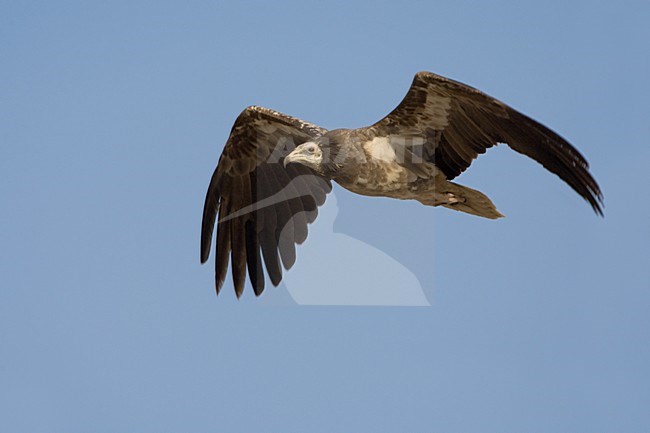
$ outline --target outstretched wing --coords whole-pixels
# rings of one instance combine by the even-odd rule
[[[387,116],[368,129],[378,136],[403,136],[416,135],[425,138],[424,147],[418,154],[434,164],[451,180],[464,171],[477,156],[498,143],[506,143],[514,150],[530,157],[561,178],[588,202],[597,214],[602,215],[602,194],[598,185],[588,171],[589,165],[583,156],[562,137],[539,123],[496,99],[478,90],[466,85],[429,72],[419,72],[402,102]]]
[[[300,164],[289,164],[285,169],[282,159],[299,144],[324,134],[326,130],[296,118],[265,108],[252,106],[245,109],[236,120],[211,180],[204,205],[201,236],[201,263],[208,260],[215,221],[217,225],[215,266],[215,281],[218,294],[225,279],[230,256],[235,290],[238,297],[242,294],[246,277],[246,268],[256,296],[264,290],[264,272],[262,268],[262,256],[266,270],[272,283],[277,286],[282,278],[282,264],[287,270],[295,263],[295,245],[304,242],[307,236],[307,224],[315,221],[318,206],[324,203],[326,195],[331,189],[331,183]]]

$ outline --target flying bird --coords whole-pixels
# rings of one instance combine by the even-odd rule
[[[517,152],[527,155],[558,176],[588,202],[596,213],[602,216],[603,197],[598,185],[588,170],[588,163],[577,150],[558,134],[500,101],[468,85],[428,72],[418,72],[402,102],[385,117],[372,125],[356,129],[328,130],[291,116],[258,106],[247,107],[236,119],[210,182],[204,206],[201,235],[201,262],[205,263],[209,257],[214,227],[216,222],[215,280],[217,295],[223,285],[230,260],[236,297],[243,293],[247,272],[255,294],[260,296],[265,286],[264,268],[273,286],[282,280],[282,267],[289,271],[296,259],[295,245],[306,241],[308,224],[314,221],[334,181],[344,188],[357,194],[418,201],[427,206],[439,206],[494,220],[503,216],[488,197],[481,192],[451,181],[470,166],[476,157],[499,143],[504,143]]]

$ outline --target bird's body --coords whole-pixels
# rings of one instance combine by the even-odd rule
[[[282,276],[281,263],[288,270],[295,262],[295,246],[307,238],[307,225],[315,219],[318,206],[322,205],[333,181],[356,194],[417,201],[430,206],[441,206],[483,217],[494,219],[502,216],[488,197],[482,193],[450,181],[466,169],[478,155],[500,142],[534,159],[559,176],[588,201],[596,212],[601,214],[602,195],[598,186],[588,171],[588,164],[578,151],[556,133],[499,101],[473,88],[428,72],[417,73],[405,99],[388,115],[373,125],[356,129],[338,129],[329,131],[299,119],[261,107],[248,107],[238,117],[211,181],[204,209],[201,253],[202,262],[208,259],[214,222],[218,213],[216,273],[217,291],[222,286],[231,256],[236,294],[241,295],[247,269],[256,294],[260,294],[265,286],[262,261],[273,284],[278,285]]]
[[[399,164],[397,155],[391,143],[391,137],[363,137],[364,141],[351,139],[348,146],[356,146],[355,152],[358,156],[354,165],[346,164],[351,170],[339,170],[332,179],[345,188],[358,194],[370,196],[382,196],[405,199],[413,198],[413,188],[418,178],[416,174],[410,171],[404,166]],[[435,171],[435,166],[430,163],[423,162],[421,170],[426,173]]]

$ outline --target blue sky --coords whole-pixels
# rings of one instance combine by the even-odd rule
[[[649,127],[650,7],[647,2],[447,2],[443,3],[179,2],[133,1],[103,2],[2,2],[0,21],[0,191],[3,223],[0,227],[0,430],[15,432],[243,432],[262,431],[297,432],[365,431],[384,432],[647,432],[650,428],[650,280]],[[413,203],[359,197],[335,188],[338,210],[332,230],[387,254],[417,277],[432,307],[312,307],[295,305],[284,286],[255,298],[250,290],[237,302],[229,281],[219,298],[214,295],[212,265],[199,266],[199,232],[204,193],[222,146],[239,111],[249,104],[267,106],[331,128],[367,126],[391,110],[401,99],[418,70],[429,70],[476,86],[560,132],[585,154],[605,195],[605,219],[597,218],[577,194],[534,162],[501,146],[480,158],[458,181],[487,193],[508,218],[494,222]],[[372,260],[359,256],[359,271],[347,273],[340,284],[363,285]],[[337,273],[337,266],[322,263],[322,273]]]

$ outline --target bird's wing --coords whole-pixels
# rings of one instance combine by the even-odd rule
[[[598,185],[588,170],[588,163],[577,150],[558,134],[500,101],[472,87],[429,72],[418,72],[403,101],[389,114],[368,129],[377,136],[414,136],[424,137],[423,148],[417,153],[434,164],[451,180],[467,169],[476,157],[498,143],[506,143],[514,150],[530,157],[561,178],[588,202],[597,214],[602,215],[602,194]]]
[[[282,278],[281,262],[287,270],[292,266],[295,260],[295,245],[304,242],[307,236],[307,224],[315,220],[318,206],[323,205],[327,193],[331,191],[331,183],[300,164],[283,165],[283,159],[297,145],[326,133],[325,129],[290,116],[264,108],[252,106],[245,109],[236,120],[210,183],[204,205],[201,236],[201,263],[207,262],[210,252],[213,229],[218,215],[217,225],[215,271],[216,288],[218,293],[226,276],[230,255],[235,290],[238,298],[243,291],[247,268],[251,283],[256,294],[261,294],[264,288],[264,272],[261,265],[263,257],[266,270],[273,284],[278,285]]]

